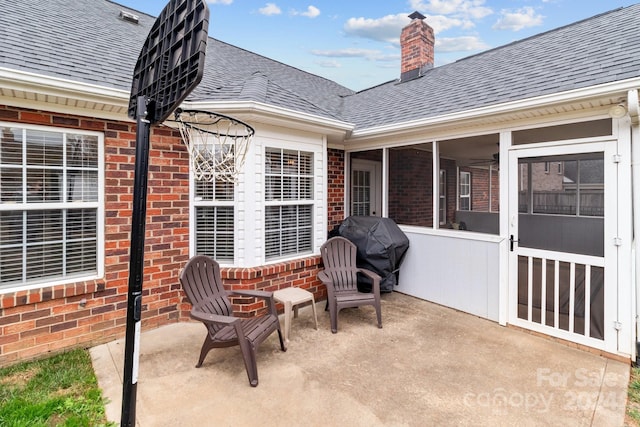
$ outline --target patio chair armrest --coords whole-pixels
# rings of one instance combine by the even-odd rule
[[[243,296],[252,297],[261,299],[265,300],[265,303],[268,309],[270,314],[277,314],[277,308],[276,310],[275,300],[273,296],[273,292],[256,290],[233,290],[228,293]]]
[[[273,294],[272,292],[256,290],[233,290],[228,292],[231,294],[235,294],[236,295],[254,297],[258,298],[267,299],[272,298]]]
[[[362,268],[358,268],[357,271],[358,273],[362,274],[367,277],[372,281],[373,285],[372,291],[375,293],[379,293],[380,291],[380,286],[381,276],[374,272],[370,270]]]
[[[225,325],[232,325],[240,321],[240,319],[234,317],[215,314],[205,312],[195,308],[191,310],[190,315],[193,319],[207,323],[213,323]]]
[[[327,272],[323,270],[321,272],[320,270],[317,274],[318,279],[324,284],[331,283],[331,279]]]

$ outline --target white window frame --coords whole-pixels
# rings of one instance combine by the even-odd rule
[[[462,203],[459,204],[459,210],[471,211],[471,172],[461,171],[460,174],[459,192],[459,196],[460,202],[464,199],[468,199],[468,209],[463,209]],[[466,189],[466,192],[462,191]]]
[[[26,279],[26,266],[23,259],[22,272],[22,281],[11,282],[6,285],[0,284],[0,294],[15,292],[19,290],[26,290],[99,279],[104,277],[105,265],[105,233],[104,229],[105,217],[105,200],[104,191],[105,181],[104,134],[99,132],[76,129],[52,127],[9,122],[0,122],[0,129],[9,128],[22,129],[22,136],[23,164],[15,167],[23,169],[23,177],[25,177],[28,169],[26,161],[26,132],[31,131],[56,133],[61,134],[62,142],[66,144],[68,135],[83,135],[97,138],[97,188],[97,200],[87,201],[33,202],[28,201],[5,203],[0,200],[0,212],[24,211],[58,210],[64,213],[70,210],[81,209],[95,209],[96,213],[95,226],[96,245],[95,258],[95,272],[64,273],[60,275],[30,279]],[[66,156],[64,153],[63,164],[60,168],[63,178],[61,190],[66,192],[67,186],[67,174],[68,168]],[[61,243],[66,244],[67,238],[63,236]],[[28,244],[23,242],[22,246],[25,251]],[[61,150],[66,154],[68,150]],[[0,157],[0,166],[3,161]],[[65,262],[63,257],[63,268]]]
[[[236,205],[237,195],[237,185],[233,184],[233,194],[232,198],[222,199],[216,197],[214,192],[211,198],[205,198],[197,195],[197,189],[198,183],[192,170],[191,159],[190,162],[190,243],[190,253],[193,255],[209,255],[222,265],[232,265],[235,263],[237,247],[236,238],[237,231],[235,227],[237,215]],[[222,257],[217,250],[214,252],[202,251],[198,251],[198,235],[200,231],[198,229],[198,208],[212,208],[216,210],[220,208],[230,209],[232,212],[232,218],[233,228],[231,241],[233,246],[231,249],[232,256],[229,258]],[[212,232],[217,235],[219,232],[218,228],[219,224],[215,223]]]
[[[439,220],[439,224],[443,225],[447,223],[447,207],[446,194],[447,190],[446,177],[446,169],[439,169],[439,180],[438,184],[439,192],[438,208]]]
[[[266,262],[270,262],[312,254],[314,247],[315,223],[316,218],[315,211],[316,200],[315,199],[315,185],[317,178],[315,171],[315,165],[317,153],[313,150],[304,149],[299,147],[287,148],[275,145],[267,145],[264,149],[264,153],[265,164],[263,165],[265,177],[264,190],[265,203],[264,224],[264,258]],[[302,248],[294,252],[288,251],[276,255],[269,253],[268,223],[269,219],[267,213],[270,207],[309,207],[309,221],[308,228],[311,233],[308,240],[308,247]],[[310,183],[308,189],[308,198],[303,197],[293,200],[286,200],[283,198],[269,198],[269,192],[267,188],[269,177],[278,177],[283,178],[287,176],[306,179],[310,179]],[[308,154],[310,157],[309,169],[308,173],[300,173],[300,167],[297,174],[286,174],[283,166],[280,173],[268,173],[266,164],[267,154],[269,150],[280,151],[282,161],[285,152],[296,152],[299,160],[301,153]],[[301,229],[297,227],[298,238],[300,237],[299,233]],[[281,233],[285,230],[281,229]]]

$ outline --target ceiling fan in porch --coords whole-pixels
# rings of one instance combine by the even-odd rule
[[[468,166],[499,166],[499,156],[500,152],[496,152],[491,155],[491,158],[474,158],[470,159],[471,161]]]

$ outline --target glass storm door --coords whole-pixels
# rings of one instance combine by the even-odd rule
[[[381,173],[380,175],[381,166],[379,162],[370,161],[359,159],[353,159],[351,175],[351,215],[374,216],[381,216]]]
[[[586,144],[512,150],[510,154],[509,187],[510,208],[509,213],[509,269],[510,284],[509,323],[574,342],[609,351],[615,351],[617,338],[615,327],[617,285],[615,236],[617,211],[616,166],[612,160],[614,155],[605,143]]]

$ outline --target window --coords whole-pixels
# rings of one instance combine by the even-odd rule
[[[68,132],[44,128],[27,127],[0,123],[0,289],[27,287],[45,282],[49,284],[97,277],[101,272],[99,248],[104,246],[101,228],[103,213],[101,189],[102,183],[101,135],[81,132]]]
[[[265,157],[265,259],[271,260],[286,256],[312,252],[313,216],[313,153],[308,152],[275,148],[266,148]]]
[[[371,172],[367,170],[354,170],[352,172],[352,182],[351,211],[352,215],[359,215],[368,216],[371,211],[371,181],[370,183]]]
[[[446,182],[446,170],[442,169],[439,172],[439,220],[440,224],[444,224],[447,222],[446,209],[446,191],[447,187]]]
[[[234,232],[235,228],[234,215],[234,183],[218,180],[214,182],[197,180],[194,182],[195,188],[194,210],[195,216],[195,253],[199,255],[208,255],[220,262],[234,262]]]
[[[470,200],[471,200],[471,172],[460,172],[459,197],[459,210],[463,211],[467,211],[471,210]]]

